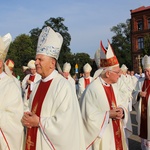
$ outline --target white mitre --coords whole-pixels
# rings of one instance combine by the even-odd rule
[[[2,37],[0,35],[0,59],[4,61],[5,61],[7,54],[10,44],[12,41],[12,37],[10,33],[8,33]]]
[[[27,65],[27,67],[31,69],[35,69],[35,60],[30,60]]]
[[[49,56],[55,58],[57,61],[60,53],[60,52],[63,41],[63,39],[61,35],[57,32],[56,32],[51,28],[47,26],[48,27],[43,28],[43,29],[39,37],[38,41],[37,50],[36,54],[41,54]]]
[[[144,69],[146,69],[150,68],[150,56],[146,55],[142,58],[142,64]]]
[[[94,59],[98,69],[100,66],[100,49],[99,47],[95,53],[94,58]]]
[[[83,68],[83,71],[86,72],[91,72],[92,68],[88,63],[86,63]]]
[[[66,62],[63,66],[63,72],[70,72],[71,68],[71,67],[70,63],[68,63]]]
[[[102,40],[100,43],[100,68],[105,68],[103,69],[111,67],[119,66],[119,63],[117,57],[116,57],[109,41],[108,42],[108,47],[109,48],[105,49],[102,43]]]
[[[121,67],[121,70],[124,72],[126,72],[128,69],[126,65],[124,63]]]

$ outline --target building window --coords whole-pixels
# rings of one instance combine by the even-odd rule
[[[137,23],[138,30],[143,30],[143,24],[142,20],[139,20]]]
[[[150,29],[150,18],[148,18],[148,29]]]
[[[138,40],[138,49],[144,49],[144,38],[143,37],[139,37]]]

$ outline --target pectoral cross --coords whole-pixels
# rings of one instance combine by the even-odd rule
[[[111,104],[112,109],[116,108],[116,106],[114,102],[112,102],[112,106]]]
[[[27,149],[30,150],[30,147],[33,146],[34,146],[34,142],[31,141],[31,136],[28,136],[27,143]]]

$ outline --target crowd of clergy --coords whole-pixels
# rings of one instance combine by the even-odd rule
[[[136,110],[136,120],[138,124],[138,135],[141,139],[141,150],[150,150],[150,56],[147,55],[143,56],[142,61],[143,71],[140,75],[129,70],[126,64],[119,64],[117,57],[115,55],[110,43],[108,42],[108,49],[104,48],[102,41],[100,42],[100,46],[96,52],[94,58],[97,66],[97,70],[92,77],[91,75],[92,67],[88,62],[83,67],[83,75],[76,81],[70,73],[71,65],[69,62],[64,63],[62,69],[58,66],[58,60],[61,48],[63,42],[63,38],[60,34],[49,27],[45,27],[42,31],[39,37],[36,53],[35,60],[29,60],[27,66],[21,66],[25,75],[21,81],[15,76],[14,71],[15,64],[13,60],[9,59],[5,60],[13,37],[8,33],[0,38],[0,150],[129,150],[129,138],[133,133],[131,119],[131,111]]]

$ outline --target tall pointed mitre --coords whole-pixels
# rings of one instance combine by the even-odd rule
[[[10,44],[12,41],[12,37],[10,33],[8,33],[2,37],[0,35],[0,60],[1,60],[5,61],[6,57]]]
[[[142,58],[142,64],[144,69],[149,69],[150,67],[150,56],[146,55]]]
[[[105,49],[102,43],[102,40],[100,43],[100,68],[106,68],[110,67],[119,66],[119,64],[117,58],[114,54],[114,52],[111,46],[109,40],[108,43],[108,47],[109,48]]]
[[[100,66],[100,48],[98,48],[95,53],[94,58],[95,62],[97,66],[98,69]]]
[[[39,37],[38,41],[37,50],[36,54],[41,54],[49,56],[55,58],[57,60],[59,56],[61,48],[63,41],[63,39],[61,35],[57,32],[56,32],[51,28],[47,26],[48,27],[43,28],[43,29]]]

